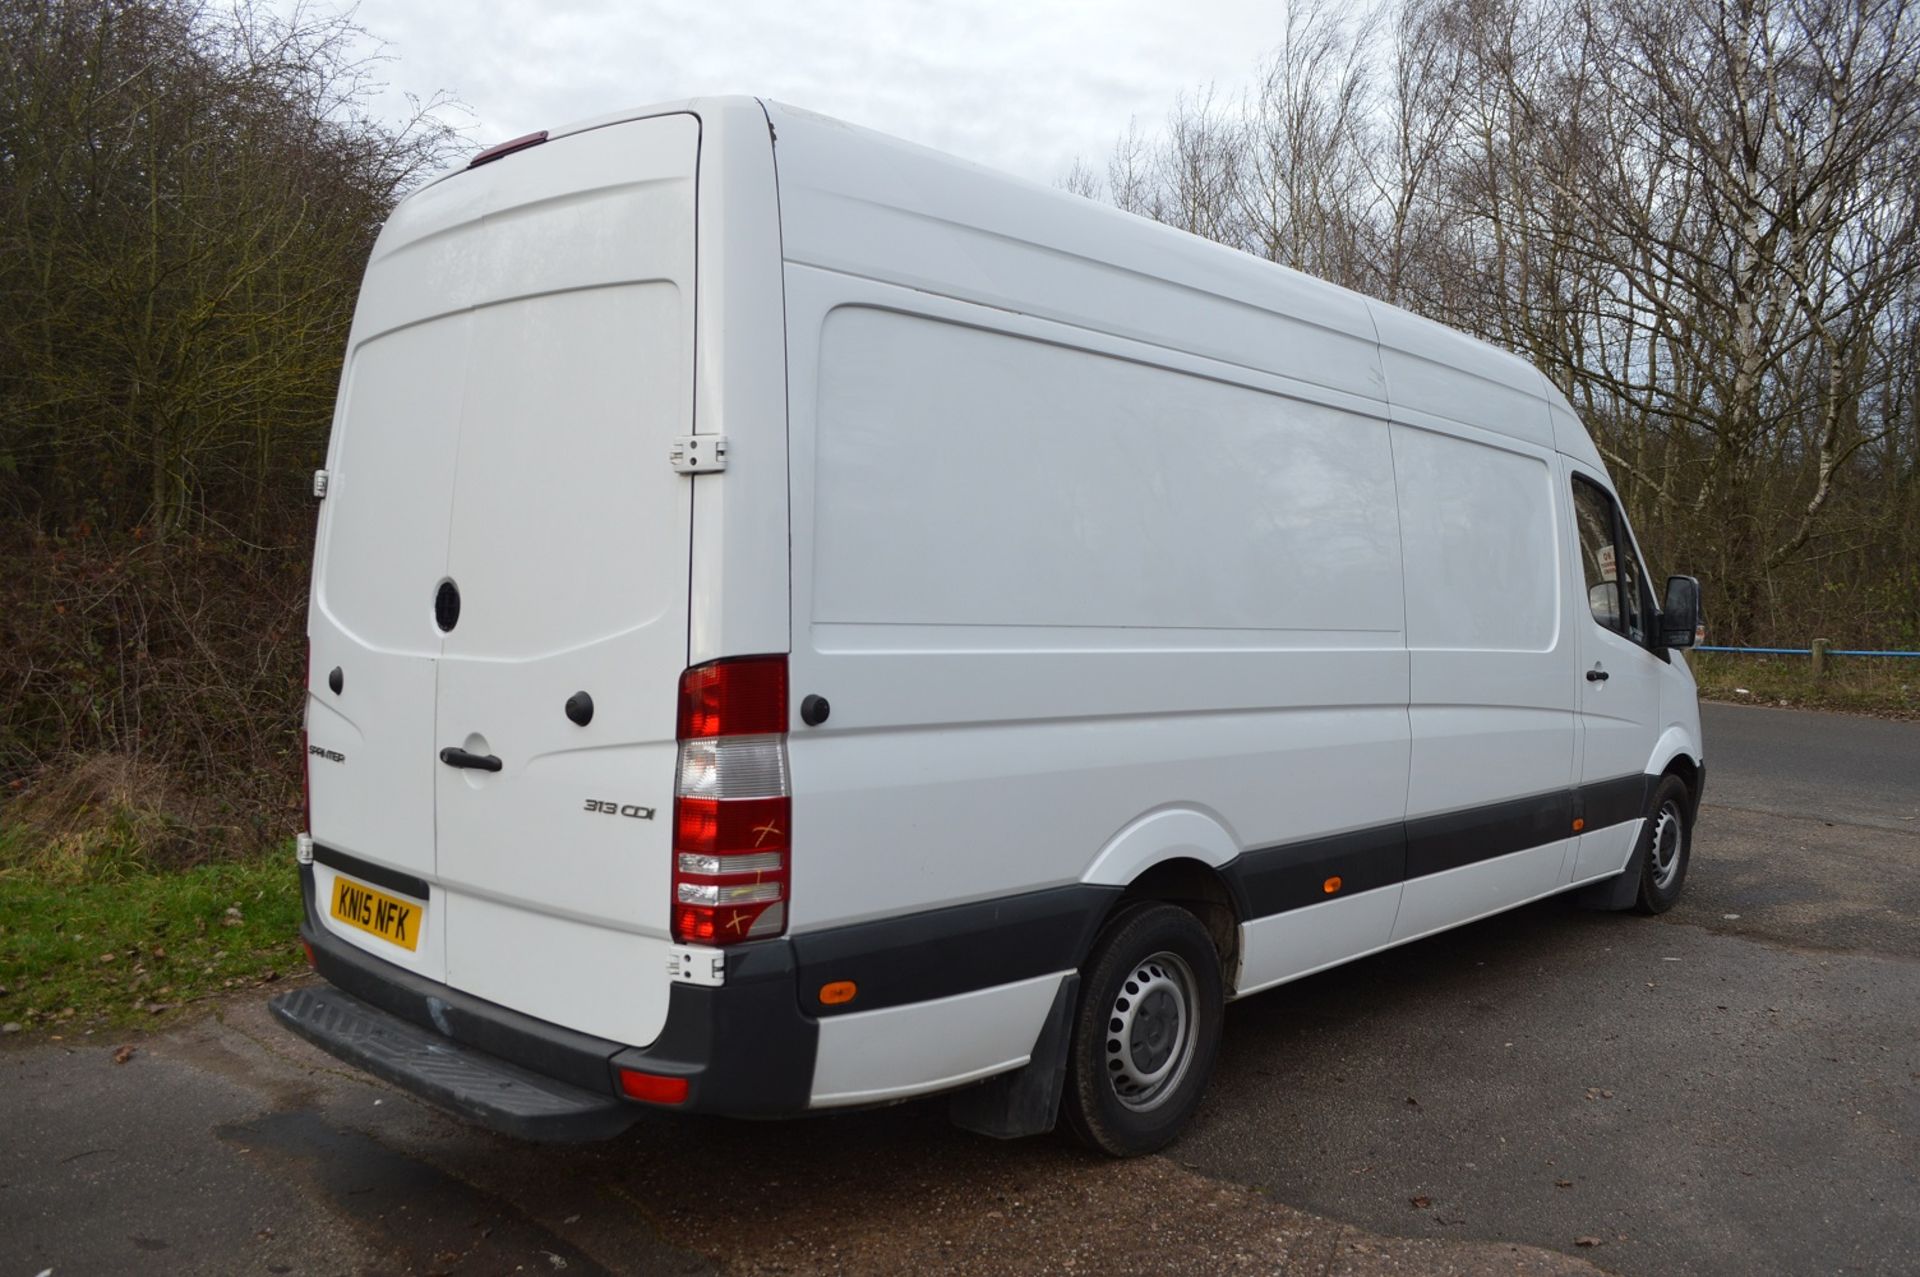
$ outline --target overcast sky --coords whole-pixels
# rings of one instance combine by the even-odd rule
[[[1076,155],[1103,171],[1107,155],[1132,116],[1157,127],[1178,92],[1214,82],[1237,89],[1262,53],[1278,42],[1279,6],[1252,0],[960,0],[944,3],[910,0],[588,0],[543,4],[533,0],[361,0],[356,18],[396,59],[386,70],[394,95],[449,89],[472,107],[475,146],[630,105],[702,94],[737,92],[766,96],[882,130],[1043,182],[1054,182]]]

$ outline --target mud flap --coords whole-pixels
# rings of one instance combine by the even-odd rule
[[[1027,1065],[954,1094],[948,1107],[951,1122],[962,1129],[999,1139],[1012,1139],[1047,1133],[1055,1127],[1066,1072],[1072,1020],[1077,1001],[1079,974],[1073,971],[1063,978]]]
[[[1580,908],[1601,911],[1625,911],[1635,908],[1649,850],[1651,823],[1646,824],[1625,869],[1617,876],[1600,881],[1577,892],[1574,898]]]

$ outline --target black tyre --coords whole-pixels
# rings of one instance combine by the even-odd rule
[[[1161,1149],[1179,1134],[1197,1107],[1215,1060],[1225,1004],[1218,958],[1208,932],[1193,914],[1171,904],[1143,903],[1125,908],[1104,927],[1083,969],[1061,1109],[1067,1127],[1088,1147],[1115,1157],[1135,1156]]]
[[[1641,877],[1634,909],[1641,914],[1654,915],[1664,913],[1676,902],[1684,885],[1690,859],[1693,806],[1689,789],[1676,777],[1669,775],[1662,778],[1656,787],[1642,835],[1643,861]]]

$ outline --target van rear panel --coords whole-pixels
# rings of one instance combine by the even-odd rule
[[[666,464],[673,436],[692,431],[697,119],[684,113],[621,123],[565,136],[447,179],[402,204],[373,254],[356,319],[329,464],[312,614],[311,741],[345,760],[311,759],[316,858],[335,851],[424,878],[430,890],[415,952],[331,917],[325,894],[317,902],[324,926],[362,948],[480,998],[605,1039],[647,1044],[664,1022],[677,674],[686,665],[692,485]],[[446,765],[439,756],[449,748],[500,761],[498,771]],[[566,710],[578,692],[594,705],[584,725]],[[338,695],[326,681],[336,665],[344,676]]]

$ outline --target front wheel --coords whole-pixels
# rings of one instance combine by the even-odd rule
[[[1690,859],[1692,799],[1684,782],[1669,774],[1656,787],[1646,828],[1642,835],[1646,850],[1635,909],[1642,914],[1653,915],[1664,913],[1677,901],[1684,883]]]
[[[1197,1107],[1215,1059],[1225,1003],[1219,961],[1209,934],[1194,915],[1172,904],[1148,903],[1128,907],[1107,924],[1094,946],[1084,971],[1073,1029],[1062,1114],[1070,1130],[1087,1146],[1115,1157],[1145,1154],[1163,1147],[1179,1134]]]

